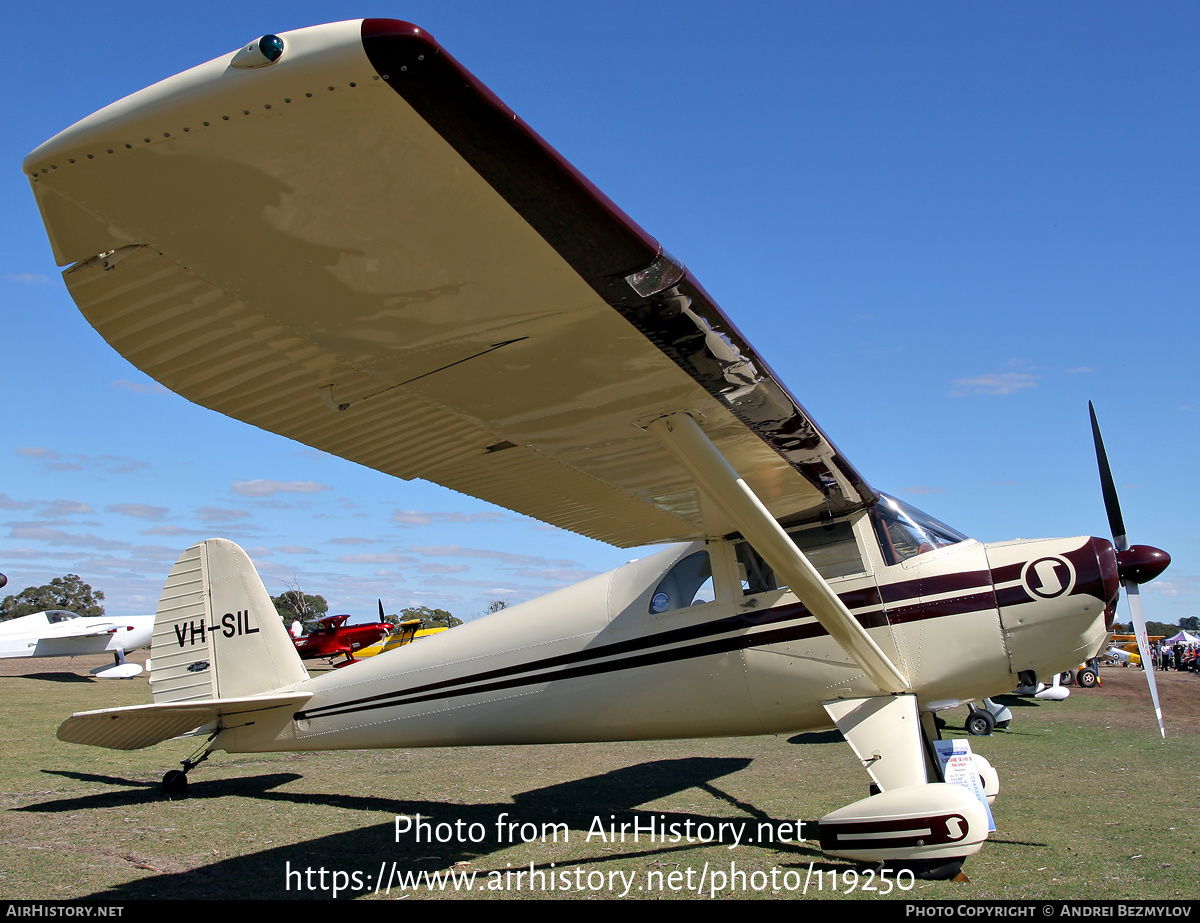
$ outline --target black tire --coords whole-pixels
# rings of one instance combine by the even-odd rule
[[[186,793],[188,781],[186,773],[180,770],[172,770],[165,774],[161,783],[164,794],[182,794]]]
[[[885,871],[895,880],[894,876],[900,871],[910,871],[916,879],[925,880],[950,880],[956,878],[961,873],[962,867],[967,857],[955,857],[951,858],[928,860],[885,860],[881,865],[881,870]]]
[[[1060,685],[1067,686],[1074,685],[1076,682],[1076,676],[1074,672],[1070,671],[1065,671],[1059,675]]]
[[[972,711],[969,715],[965,725],[967,732],[973,736],[990,736],[994,730],[996,725],[995,719],[990,712],[984,711]]]
[[[1080,686],[1084,688],[1093,688],[1098,685],[1098,677],[1096,672],[1091,668],[1085,668],[1080,670],[1077,676],[1077,681]]]

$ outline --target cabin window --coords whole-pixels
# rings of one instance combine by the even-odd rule
[[[79,618],[78,614],[73,612],[62,610],[48,610],[46,613],[48,623],[53,624],[62,623],[74,619]]]
[[[885,562],[890,565],[899,563],[917,555],[966,540],[967,536],[913,507],[887,495],[881,495],[881,500],[871,509],[871,516],[881,547]]]
[[[822,576],[826,580],[865,573],[852,524],[846,520],[788,532],[789,536]],[[780,588],[779,584],[771,567],[747,542],[742,541],[735,544],[736,555],[742,575],[742,585],[744,596]]]
[[[657,614],[711,602],[715,599],[711,563],[708,551],[700,551],[687,556],[676,563],[655,589],[649,604],[649,614]]]

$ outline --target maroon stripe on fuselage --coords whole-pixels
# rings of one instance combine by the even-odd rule
[[[456,678],[434,682],[314,708],[297,713],[297,719],[316,718],[469,695],[629,669],[824,636],[829,633],[815,620],[752,632],[754,628],[812,619],[805,605],[797,602],[664,632]],[[990,591],[944,600],[925,606],[918,604],[897,609],[897,623],[964,614],[980,610],[994,610]],[[855,613],[855,617],[865,628],[884,627],[892,617],[892,609]],[[879,601],[874,588],[866,587],[839,596],[848,607],[860,608],[863,600]],[[737,631],[742,633],[719,639],[713,636]],[[654,651],[648,649],[679,644],[685,645]]]
[[[988,570],[976,570],[924,576],[916,579],[883,584],[881,588],[882,599],[886,603],[916,597],[963,591],[991,585],[992,579]]]
[[[985,610],[996,611],[996,602],[994,594],[989,590],[985,592],[937,600],[925,601],[909,606],[889,607],[887,611],[887,621],[891,624],[902,624],[934,618],[939,618]]]
[[[1022,585],[1007,587],[998,587],[995,591],[995,596],[998,607],[1003,608],[1029,603],[1033,601],[1033,596],[1032,598]]]

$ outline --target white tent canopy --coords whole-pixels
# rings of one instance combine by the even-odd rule
[[[1175,643],[1200,644],[1200,637],[1184,630],[1182,630],[1173,636],[1165,639],[1163,643],[1171,644]]]

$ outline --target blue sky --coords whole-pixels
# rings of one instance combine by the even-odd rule
[[[80,317],[59,279],[20,161],[41,141],[113,100],[270,32],[367,15],[407,19],[421,25],[690,268],[872,485],[897,494],[980,540],[1107,533],[1085,405],[1096,402],[1132,540],[1165,548],[1174,565],[1143,591],[1148,617],[1168,622],[1200,613],[1200,553],[1196,501],[1187,482],[1200,449],[1200,386],[1197,379],[1200,65],[1194,46],[1200,8],[1188,3],[479,3],[446,1],[367,7],[335,3],[26,3],[7,10],[0,70],[9,93],[0,172],[4,415],[0,453],[0,564],[13,592],[70,571],[104,591],[111,614],[152,612],[168,568],[184,547],[211,534],[234,538],[250,550],[272,594],[289,582],[326,595],[335,610],[370,616],[380,595],[391,610],[420,603],[474,617],[494,598],[524,599],[635,557],[421,482],[400,482],[207,412],[165,391],[118,357]]]

